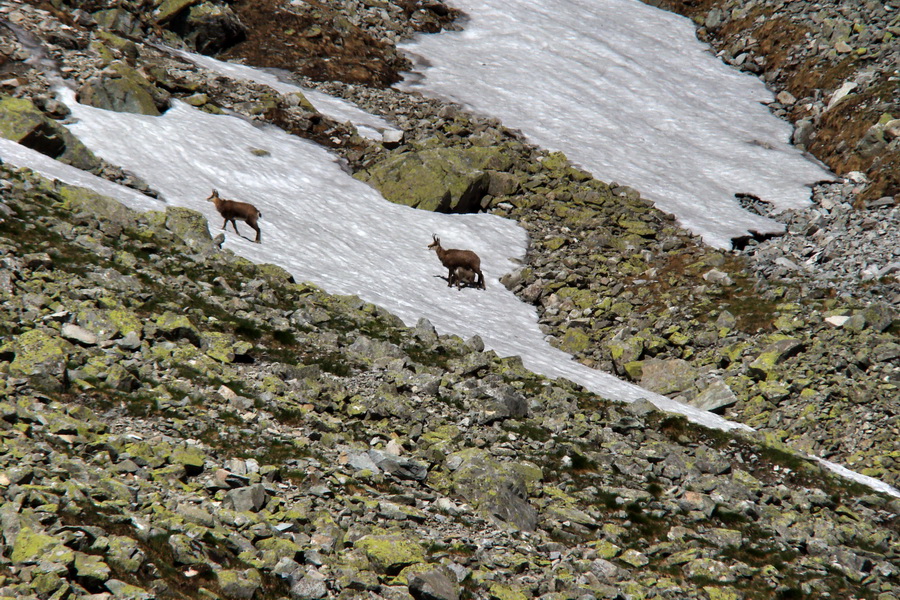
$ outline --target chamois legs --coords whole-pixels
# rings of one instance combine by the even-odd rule
[[[458,289],[464,286],[470,286],[478,288],[485,289],[484,278],[480,270],[476,270],[466,267],[460,266],[449,269],[448,282],[448,287],[455,284]]]
[[[244,222],[246,222],[250,227],[256,231],[256,236],[255,243],[261,243],[261,230],[254,220],[254,223],[248,220]],[[236,234],[240,235],[238,230],[236,226],[236,219],[225,219],[222,229],[226,231],[227,223],[231,222],[236,233]]]

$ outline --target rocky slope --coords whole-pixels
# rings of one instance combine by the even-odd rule
[[[0,230],[2,301],[2,434],[0,597],[19,598],[608,598],[635,597],[709,598],[834,597],[892,598],[900,573],[900,501],[873,494],[757,438],[709,431],[655,411],[648,403],[623,405],[590,395],[567,381],[547,381],[524,370],[518,360],[483,351],[480,341],[437,335],[425,320],[413,328],[358,298],[330,296],[271,265],[254,265],[220,248],[201,216],[183,208],[137,214],[110,200],[2,166],[4,209]]]
[[[896,484],[900,476],[896,392],[900,364],[895,319],[897,210],[889,200],[858,199],[868,188],[853,180],[817,189],[815,209],[783,215],[791,235],[767,241],[748,240],[742,253],[707,250],[628,188],[596,181],[495,123],[431,100],[379,87],[402,62],[390,45],[412,31],[448,27],[454,13],[438,3],[321,2],[271,6],[294,12],[261,43],[243,24],[247,9],[274,18],[263,3],[223,5],[167,1],[150,10],[137,3],[94,2],[0,6],[11,29],[0,29],[2,133],[52,155],[152,194],[139,180],[87,154],[60,126],[65,112],[48,91],[53,75],[63,75],[78,87],[80,100],[111,109],[159,112],[174,96],[210,112],[233,111],[323,142],[345,157],[357,176],[377,184],[395,173],[413,174],[405,184],[418,202],[451,211],[486,209],[519,220],[532,236],[528,265],[502,281],[540,309],[545,331],[581,360],[759,427],[762,436],[736,437],[698,429],[641,405],[626,407],[591,396],[566,381],[548,382],[466,340],[437,336],[427,322],[410,329],[375,306],[327,295],[271,266],[256,266],[220,250],[197,215],[182,210],[136,215],[99,197],[3,169],[2,347],[4,452],[0,597],[123,597],[640,598],[898,597],[900,535],[897,502],[840,482],[779,444],[812,451]],[[152,38],[246,57],[277,56],[287,68],[302,55],[274,49],[302,38],[306,56],[328,56],[364,29],[367,53],[295,65],[302,82],[353,99],[404,128],[402,144],[376,145],[318,114],[302,99],[206,73],[143,42]],[[442,185],[415,186],[436,171]]]

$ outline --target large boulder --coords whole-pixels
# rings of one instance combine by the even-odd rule
[[[199,0],[163,0],[153,13],[154,20],[159,24],[163,25],[168,23],[177,18],[189,8],[194,5],[198,4]]]
[[[355,547],[363,551],[376,572],[392,575],[397,575],[403,568],[424,562],[425,557],[423,548],[418,542],[407,537],[402,533],[383,533],[363,536],[354,543]]]
[[[535,531],[538,521],[538,512],[528,501],[529,483],[533,485],[541,477],[540,469],[531,465],[515,463],[502,463],[495,460],[485,451],[478,449],[465,449],[448,457],[448,466],[453,470],[452,481],[454,491],[464,497],[483,513],[507,523],[518,529],[526,531]]]
[[[192,247],[206,247],[213,244],[213,239],[209,231],[207,219],[200,212],[186,208],[167,205],[165,213],[165,227],[174,233],[188,245]]]
[[[642,375],[640,381],[640,386],[662,395],[677,393],[691,388],[697,377],[697,370],[686,361],[681,359],[670,359],[666,360],[656,359],[650,359],[642,362]]]
[[[208,2],[190,8],[185,18],[176,20],[173,24],[173,29],[182,36],[184,40],[202,54],[215,54],[245,39],[247,30],[233,11],[228,6],[221,6]]]
[[[450,213],[469,213],[481,210],[481,200],[488,194],[492,180],[489,172],[508,169],[512,161],[500,147],[474,147],[470,148],[441,148],[401,153],[354,175],[379,190],[385,198],[393,202],[431,211]]]
[[[138,218],[138,213],[115,199],[98,193],[90,189],[73,186],[59,182],[54,182],[53,189],[62,202],[62,207],[74,214],[83,213],[91,215],[96,218],[110,223],[118,228],[126,228],[134,226]]]
[[[443,565],[430,570],[414,574],[409,581],[409,590],[412,596],[418,600],[460,600],[460,587],[453,572],[449,567]]]
[[[134,15],[123,8],[118,7],[110,9],[102,10],[93,13],[92,16],[97,24],[102,28],[108,31],[131,37],[139,38],[142,34],[140,22]]]
[[[66,365],[71,348],[71,344],[59,337],[53,336],[42,330],[35,329],[24,332],[10,343],[0,347],[0,353],[11,352],[15,355],[9,367],[10,375],[26,377],[38,388],[54,391],[62,391],[67,385]]]
[[[168,93],[158,88],[137,70],[120,61],[112,63],[98,75],[87,80],[78,90],[77,99],[81,103],[108,110],[158,116],[167,109],[169,101]]]
[[[98,167],[100,162],[87,147],[82,144],[67,128],[48,117],[29,100],[0,94],[0,136],[14,141],[22,145],[65,163],[81,169],[88,170]]]

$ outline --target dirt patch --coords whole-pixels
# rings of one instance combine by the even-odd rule
[[[410,67],[408,61],[398,53],[394,47],[378,40],[327,8],[318,6],[313,10],[300,14],[284,10],[279,0],[243,0],[233,5],[233,9],[248,30],[247,39],[222,54],[223,59],[243,59],[256,66],[285,69],[321,81],[335,80],[384,88],[400,80],[399,72]]]
[[[875,151],[861,147],[861,142],[869,130],[886,113],[896,109],[896,101],[891,97],[895,85],[884,75],[881,82],[868,85],[860,92],[849,95],[817,119],[817,130],[808,150],[820,158],[834,171],[841,174],[857,171],[865,173],[871,182],[860,196],[860,202],[900,194],[900,152],[887,148]],[[841,63],[821,76],[823,87],[825,83],[845,81],[840,76],[846,72],[847,64]]]
[[[393,3],[390,17],[377,27],[358,26],[344,13],[341,4],[318,0],[309,0],[298,7],[285,8],[285,0],[239,0],[231,6],[248,30],[247,39],[222,54],[222,59],[241,58],[256,66],[285,69],[319,81],[339,81],[376,87],[387,87],[401,79],[400,72],[410,69],[411,64],[388,39],[409,37],[415,33],[437,33],[444,29],[456,29],[455,21],[463,14],[438,2],[423,3],[412,0],[400,0]],[[362,18],[369,24],[370,18],[380,18],[369,15]]]
[[[758,52],[766,57],[766,70],[779,69],[788,69],[797,62],[794,56],[795,50],[805,40],[809,30],[805,27],[795,23],[783,16],[765,20],[765,22],[753,33],[758,41]]]
[[[646,3],[665,10],[691,18],[698,16],[705,16],[710,9],[719,4],[719,0],[653,0]]]

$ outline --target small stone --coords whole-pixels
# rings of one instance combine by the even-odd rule
[[[98,337],[90,331],[76,324],[67,323],[62,326],[61,330],[62,338],[88,346],[96,345],[98,342]]]
[[[796,99],[789,91],[783,90],[776,95],[776,100],[780,103],[786,106],[791,106],[796,103]]]
[[[841,40],[836,43],[834,47],[836,51],[840,54],[845,54],[849,53],[853,51],[853,48],[845,41]]]
[[[234,489],[228,492],[225,497],[223,504],[227,507],[238,512],[257,511],[261,510],[267,500],[267,492],[261,483],[255,485]]]
[[[825,318],[824,321],[836,327],[841,327],[851,318],[848,316],[833,315]]]
[[[410,579],[409,588],[414,597],[421,600],[460,600],[460,590],[454,574],[446,567],[440,567],[432,570],[413,575]]]

